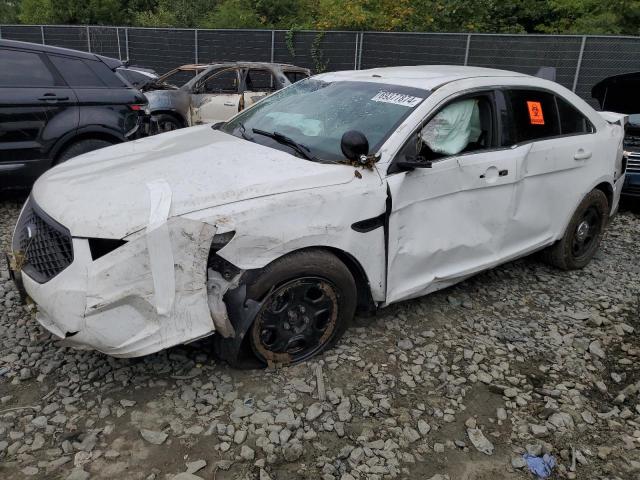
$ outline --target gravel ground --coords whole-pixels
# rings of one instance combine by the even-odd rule
[[[61,347],[35,323],[33,307],[23,307],[3,265],[0,277],[0,478],[94,479],[358,479],[415,478],[437,480],[495,480],[532,478],[523,466],[522,454],[552,453],[558,463],[551,478],[608,479],[640,479],[640,429],[639,312],[640,272],[638,246],[640,214],[625,210],[616,217],[595,260],[581,272],[559,272],[531,257],[504,265],[444,291],[384,309],[374,318],[358,318],[338,346],[308,364],[275,370],[235,372],[213,358],[208,340],[138,359],[124,360]],[[18,201],[1,201],[0,206],[0,248],[6,251],[19,209]]]

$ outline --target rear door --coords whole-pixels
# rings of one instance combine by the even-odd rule
[[[246,69],[244,85],[245,85],[244,97],[245,109],[258,101],[276,91],[279,83],[277,79],[269,70],[252,68],[247,70]]]
[[[243,109],[240,86],[241,82],[241,77],[239,69],[232,67],[213,71],[196,84],[191,99],[191,124],[213,123],[227,120]]]
[[[132,105],[136,103],[136,97],[140,97],[138,103],[146,103],[143,97],[135,90],[131,88],[106,65],[102,61],[83,58],[78,58],[49,54],[49,58],[59,72],[76,93],[79,109],[79,128],[94,131],[99,130],[109,133],[122,140],[134,133],[139,125],[139,110],[133,110]]]
[[[50,165],[49,152],[58,137],[77,128],[78,118],[75,93],[66,85],[51,66],[44,54],[32,51],[4,48],[0,50],[0,176],[9,175],[15,183],[28,183],[45,170]]]
[[[523,88],[506,91],[509,104],[510,132],[506,147],[529,146],[529,153],[520,160],[518,167],[518,199],[515,212],[511,219],[512,225],[509,241],[514,249],[525,252],[548,244],[561,235],[569,218],[580,201],[587,192],[596,176],[590,172],[598,158],[602,158],[595,131],[589,120],[565,100],[549,91]]]

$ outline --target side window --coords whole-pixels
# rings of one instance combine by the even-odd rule
[[[0,49],[0,86],[7,87],[46,87],[55,86],[57,83],[54,76],[38,53],[27,52],[7,49]]]
[[[566,101],[560,97],[556,97],[558,111],[560,118],[561,135],[581,134],[590,133],[592,132],[592,126],[588,119],[581,113]]]
[[[406,144],[401,153],[405,158],[414,157],[420,157],[425,160],[435,160],[449,156],[485,150],[493,147],[494,118],[493,111],[493,96],[488,94],[481,94],[454,100],[443,107],[417,132],[416,136]]]
[[[109,87],[114,88],[126,88],[127,86],[125,82],[120,78],[106,65],[102,61],[97,61],[85,60],[85,64],[98,76],[101,81]]]
[[[237,70],[233,69],[228,69],[215,73],[206,79],[203,85],[202,93],[208,94],[231,93],[238,93],[238,79]]]
[[[247,73],[245,82],[247,91],[260,92],[270,92],[275,90],[276,81],[270,72],[266,70],[250,69]]]
[[[306,74],[302,72],[290,71],[285,71],[284,73],[289,81],[292,83],[294,83],[305,78],[308,78]]]
[[[106,85],[94,71],[90,67],[87,63],[80,59],[50,55],[49,58],[63,77],[69,86],[76,88],[104,88]]]
[[[522,90],[518,89],[509,91],[509,96],[512,118],[508,145],[536,140],[560,135],[560,127],[556,108],[555,97],[552,93],[535,90]]]

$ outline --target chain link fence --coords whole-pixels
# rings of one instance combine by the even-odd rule
[[[400,65],[439,64],[467,65],[499,68],[532,74],[541,66],[556,67],[557,81],[593,104],[590,94],[591,86],[607,76],[640,70],[640,37],[468,34],[422,33],[255,30],[223,30],[41,25],[0,25],[0,38],[45,44],[92,52],[129,61],[133,65],[151,68],[162,73],[182,64],[237,60],[290,63],[309,68],[316,72]]]

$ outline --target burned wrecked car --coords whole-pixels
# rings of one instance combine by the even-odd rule
[[[638,92],[640,88],[640,72],[609,76],[592,87],[592,97],[597,100],[602,110],[612,111],[627,114],[628,118],[624,142],[625,154],[627,164],[625,181],[622,190],[622,195],[630,197],[640,197],[640,96]]]
[[[311,71],[304,68],[283,64],[251,62],[229,62],[225,63],[183,65],[160,77],[155,81],[146,85],[142,89],[148,99],[152,115],[152,133],[159,133],[204,123],[213,123],[226,120],[273,92],[309,76]]]
[[[328,73],[297,82],[247,109],[223,125],[204,125],[159,135],[89,153],[54,168],[37,181],[16,225],[11,262],[13,274],[38,306],[37,321],[66,343],[121,357],[140,356],[213,334],[216,352],[231,363],[283,364],[307,360],[338,340],[358,309],[370,310],[441,289],[501,263],[544,249],[549,262],[564,270],[584,267],[595,254],[610,216],[616,211],[622,183],[622,115],[597,112],[572,92],[553,82],[507,71],[471,67],[425,66]]]

